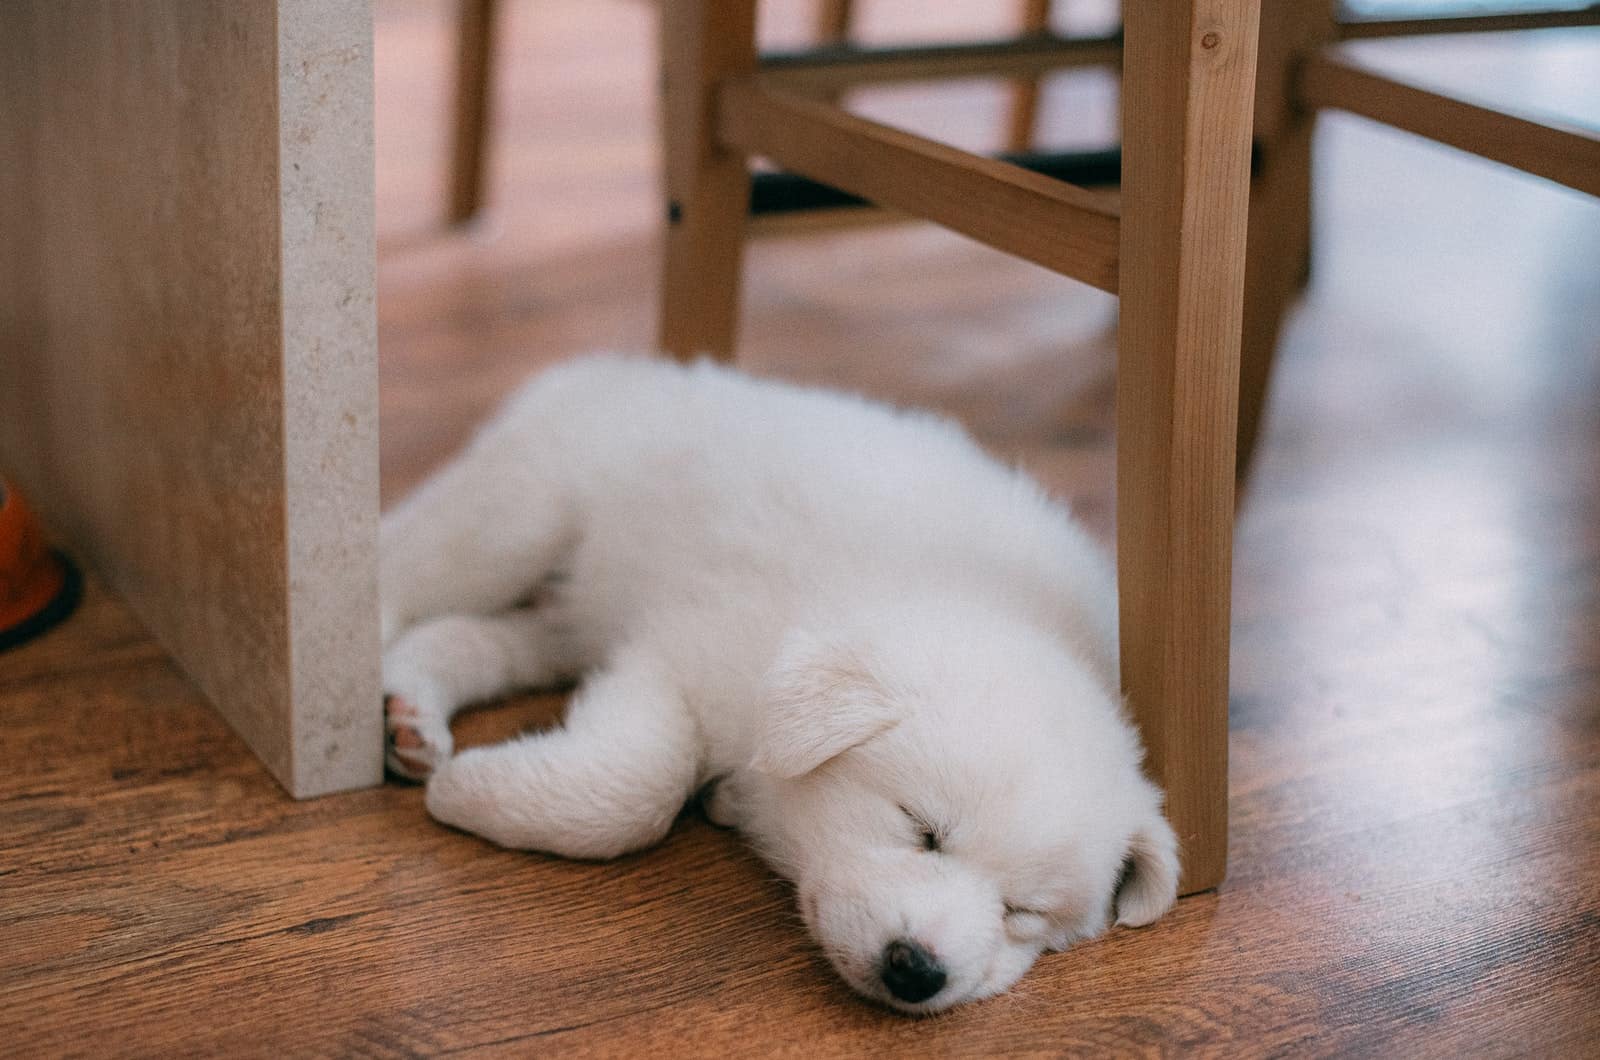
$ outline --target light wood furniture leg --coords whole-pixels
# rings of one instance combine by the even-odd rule
[[[374,309],[371,13],[365,0],[200,4],[185,0],[9,0],[0,7],[0,426],[0,462],[63,539],[121,595],[290,792],[303,797],[380,782],[382,758],[375,554],[378,506],[376,331]]]
[[[1012,87],[1012,95],[1006,139],[1007,150],[1020,153],[1029,150],[1033,145],[1037,129],[1038,115],[1042,86],[1040,79],[1032,78],[1016,82]],[[1022,34],[1027,35],[1042,33],[1050,27],[1053,0],[1021,0],[1019,19]]]
[[[816,11],[815,44],[824,47],[841,47],[850,45],[856,17],[855,0],[820,0]],[[837,103],[845,97],[842,91],[827,94],[824,98]]]
[[[1242,489],[1257,447],[1282,322],[1306,280],[1311,248],[1311,206],[1312,150],[1315,112],[1294,102],[1295,79],[1304,57],[1334,36],[1333,10],[1324,2],[1298,4],[1268,4],[1262,10],[1254,130],[1257,157],[1252,183],[1241,352],[1236,467]]]
[[[448,220],[453,224],[465,223],[477,215],[484,204],[494,71],[497,0],[459,0],[455,110],[452,137]]]
[[[1117,390],[1117,524],[1123,686],[1144,735],[1150,769],[1167,791],[1168,813],[1182,846],[1184,894],[1219,884],[1226,864],[1229,616],[1238,370],[1259,0],[1151,0],[1125,5],[1124,116],[1121,246],[1121,330]]]
[[[728,359],[734,351],[750,179],[744,155],[718,141],[716,126],[717,87],[727,80],[753,72],[756,60],[754,33],[755,5],[751,0],[664,0],[661,20],[662,88],[667,224],[663,260],[659,337],[662,350],[682,359],[704,353]]]
[[[820,0],[816,16],[816,41],[825,44],[842,44],[848,42],[854,19],[854,0]]]

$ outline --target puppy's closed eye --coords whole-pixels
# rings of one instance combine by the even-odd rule
[[[1007,903],[1004,907],[1004,923],[1007,934],[1018,940],[1042,938],[1051,928],[1051,918],[1043,911]]]
[[[941,850],[943,843],[943,838],[939,829],[929,823],[923,818],[904,806],[898,807],[916,829],[916,837],[923,850],[930,852],[937,852]]]

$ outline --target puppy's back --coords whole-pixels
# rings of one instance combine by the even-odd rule
[[[581,563],[639,607],[652,598],[744,598],[746,608],[827,607],[827,598],[947,583],[955,590],[1009,602],[1064,632],[1103,670],[1115,656],[1114,580],[1099,547],[1032,480],[987,456],[954,422],[928,413],[900,410],[856,396],[754,378],[707,361],[685,366],[661,359],[612,354],[583,357],[545,372],[514,396],[488,434],[521,448],[527,460],[562,460],[584,522]]]

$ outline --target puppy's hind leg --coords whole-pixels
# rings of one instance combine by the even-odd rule
[[[576,858],[609,858],[656,843],[664,836],[696,784],[700,752],[695,723],[684,700],[664,669],[646,654],[624,651],[578,690],[564,726],[487,748],[470,749],[442,764],[428,784],[427,810],[439,821],[475,833],[507,848],[539,850]]]
[[[513,425],[488,432],[459,457],[383,516],[380,528],[379,557],[380,603],[383,644],[388,645],[409,626],[444,614],[490,614],[507,609],[527,595],[554,569],[576,540],[578,527],[566,470],[558,461],[534,459],[535,452],[548,447],[518,436]]]
[[[452,751],[449,720],[461,707],[523,689],[550,686],[580,671],[584,663],[551,608],[515,610],[492,616],[452,615],[436,618],[407,630],[383,654],[382,671],[388,743],[386,761],[390,771],[414,780],[426,778]]]

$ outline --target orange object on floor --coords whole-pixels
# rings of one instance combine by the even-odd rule
[[[63,555],[47,548],[37,521],[19,493],[0,479],[0,652],[34,637],[55,625],[74,610],[81,592],[81,579],[76,568]]]

